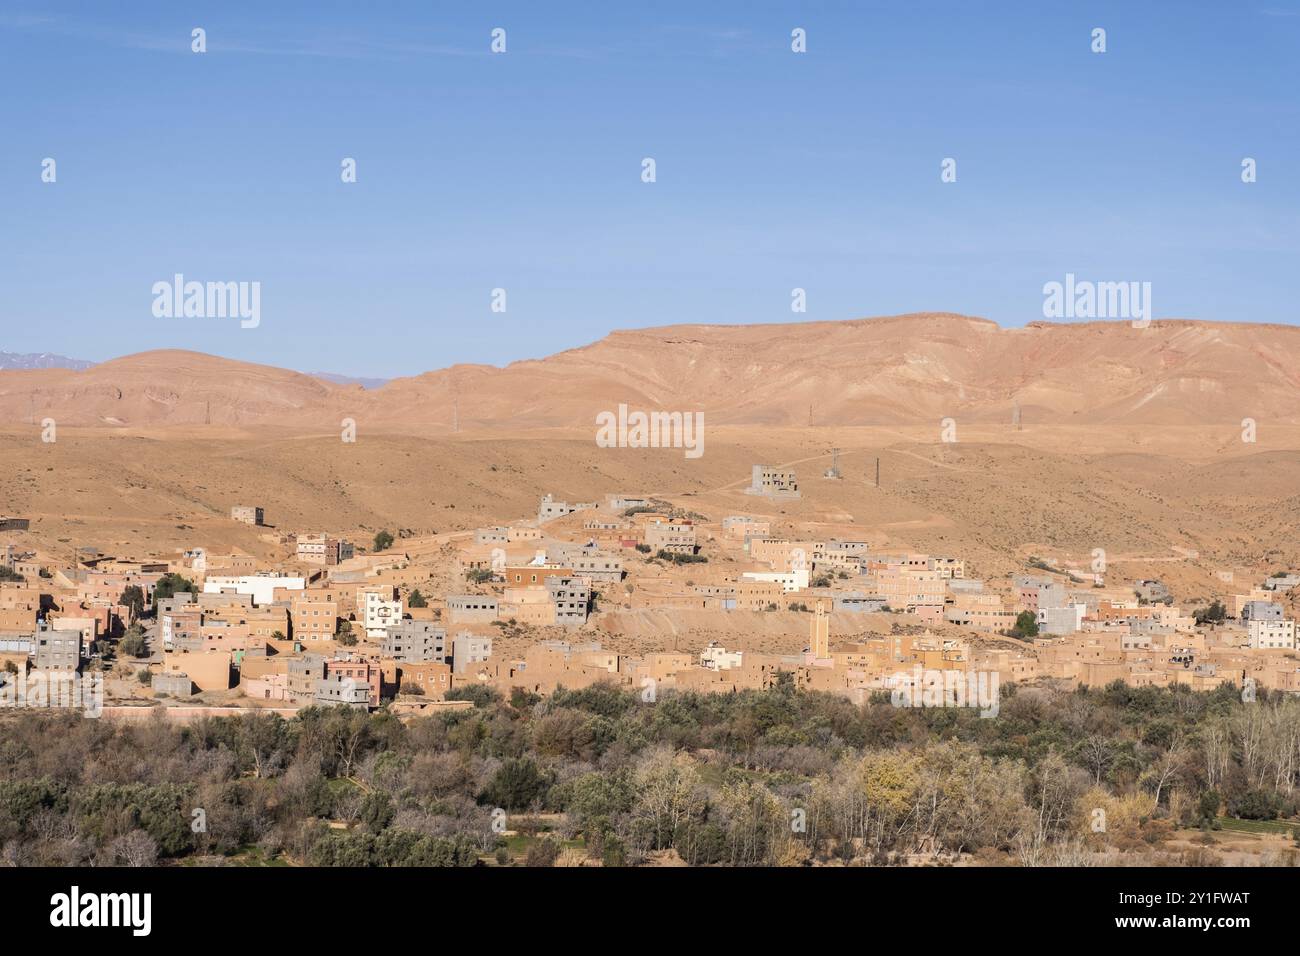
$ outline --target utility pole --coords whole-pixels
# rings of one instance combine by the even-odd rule
[[[880,488],[880,460],[877,456],[875,463],[875,487]]]

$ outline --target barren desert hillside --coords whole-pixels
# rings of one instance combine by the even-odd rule
[[[1243,418],[1276,423],[1300,423],[1300,328],[1165,319],[1139,329],[1127,323],[1034,324],[1006,330],[987,320],[950,314],[914,314],[852,321],[740,326],[671,326],[614,333],[591,345],[500,368],[462,365],[401,379],[369,391],[286,370],[181,351],[159,351],[127,356],[80,371],[57,369],[0,371],[0,425],[36,424],[45,417],[70,426],[142,427],[203,424],[333,430],[347,417],[362,427],[390,431],[449,431],[453,428],[581,427],[625,401],[634,410],[703,411],[710,425],[827,426],[929,424],[945,417],[972,423],[1009,423],[1017,411],[1026,424],[1206,425],[1240,423]]]

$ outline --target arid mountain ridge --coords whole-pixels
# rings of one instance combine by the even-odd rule
[[[590,345],[506,366],[461,365],[391,381],[371,390],[272,367],[172,349],[134,354],[83,369],[0,370],[0,426],[34,424],[51,417],[61,426],[148,427],[181,425],[274,426],[308,430],[337,429],[344,417],[368,428],[442,430],[505,427],[592,426],[596,415],[626,402],[632,410],[703,411],[711,425],[880,425],[934,423],[945,417],[975,423],[1010,423],[1017,410],[1025,423],[1162,425],[1239,423],[1245,417],[1280,423],[1300,423],[1300,327],[1168,319],[1138,329],[1126,322],[1036,323],[1006,329],[984,319],[943,312],[856,320],[752,325],[682,325],[615,332]]]

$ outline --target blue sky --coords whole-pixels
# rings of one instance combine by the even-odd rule
[[[472,361],[499,364],[583,345],[615,329],[690,322],[743,323],[829,320],[921,310],[963,311],[1013,326],[1042,318],[1042,284],[1065,277],[1151,282],[1155,316],[1296,323],[1300,225],[1300,2],[1220,2],[568,3],[12,3],[0,6],[0,272],[6,316],[0,350],[53,351],[93,361],[151,348],[187,348],[285,367],[387,377]],[[150,287],[179,271],[189,279],[262,283],[261,325],[250,330],[229,319],[155,319]],[[790,313],[791,288],[807,289],[808,312]],[[807,29],[807,54],[790,52],[792,28]],[[957,159],[957,183],[940,183],[940,161]],[[507,30],[507,53],[489,52],[492,28]],[[357,159],[358,182],[340,182],[342,158]],[[1107,53],[1090,52],[1092,28],[1107,29]],[[206,29],[208,52],[190,52],[192,28]],[[1256,158],[1258,182],[1242,184],[1240,162]],[[58,182],[41,183],[43,158],[56,158]],[[656,159],[657,183],[641,182],[642,157]],[[508,290],[505,314],[489,310],[494,287]]]

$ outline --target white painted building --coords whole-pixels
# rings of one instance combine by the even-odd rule
[[[1041,632],[1046,634],[1058,636],[1075,633],[1081,629],[1082,621],[1086,611],[1086,606],[1080,603],[1073,603],[1060,607],[1040,607],[1037,612],[1036,618]]]
[[[809,586],[810,574],[809,570],[805,568],[800,568],[795,570],[770,572],[745,572],[742,577],[749,580],[764,582],[780,582],[783,592],[790,593],[805,589]]]
[[[1247,627],[1250,648],[1277,649],[1296,649],[1295,621],[1290,619],[1282,620],[1249,620]]]
[[[362,623],[368,637],[381,639],[386,636],[386,629],[401,624],[403,613],[402,599],[387,599],[379,590],[364,591],[362,609]]]
[[[712,643],[700,653],[700,662],[701,666],[717,671],[726,670],[741,667],[743,658],[743,651],[729,651],[724,647],[716,643]]]
[[[251,595],[255,605],[267,605],[274,602],[274,592],[277,588],[288,590],[304,590],[306,578],[299,576],[261,575],[247,575],[243,576],[215,576],[206,578],[202,592],[208,594],[231,593]]]

